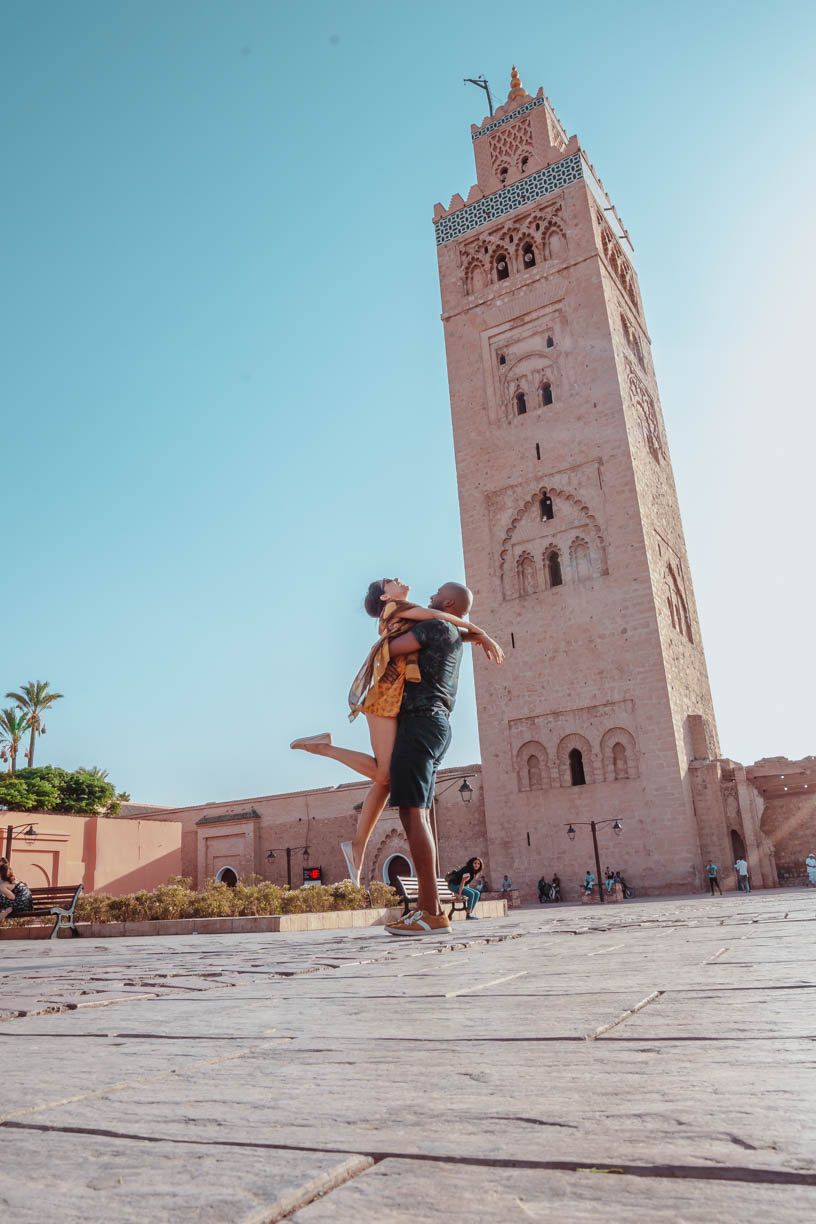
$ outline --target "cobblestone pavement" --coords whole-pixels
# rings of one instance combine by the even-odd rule
[[[300,1224],[331,1222],[592,1220],[710,1224],[750,1213],[778,1224],[816,1219],[816,964],[816,893],[781,890],[744,896],[638,901],[615,907],[545,906],[470,925],[447,936],[395,941],[380,930],[2,944],[0,1041],[4,1050],[0,1206],[18,1224],[52,1219],[116,1224],[138,1220],[246,1224],[290,1218]]]

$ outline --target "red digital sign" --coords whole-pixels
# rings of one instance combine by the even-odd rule
[[[322,867],[303,867],[303,882],[306,884],[322,884]]]

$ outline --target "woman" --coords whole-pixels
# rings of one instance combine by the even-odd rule
[[[391,658],[389,644],[394,638],[410,630],[414,623],[429,620],[444,620],[465,631],[477,635],[477,641],[499,664],[504,658],[501,648],[478,627],[458,616],[406,602],[410,587],[397,579],[381,579],[371,583],[364,599],[365,611],[379,620],[379,636],[354,680],[349,694],[350,720],[362,711],[367,719],[373,755],[333,746],[330,732],[296,739],[289,746],[338,760],[374,782],[362,806],[354,838],[340,845],[352,882],[358,886],[367,843],[388,799],[390,762],[397,731],[397,721],[405,683],[417,682],[422,678],[416,654]]]
[[[481,888],[475,885],[476,878],[483,870],[483,861],[477,857],[473,857],[462,867],[447,874],[446,879],[452,892],[457,896],[465,898],[467,905],[467,919],[477,920],[477,916],[472,912],[481,895]]]
[[[33,897],[27,884],[21,881],[17,881],[6,857],[0,857],[0,908],[0,920],[4,920],[10,916],[21,916],[33,909]]]

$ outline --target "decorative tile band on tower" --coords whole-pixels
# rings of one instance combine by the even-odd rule
[[[583,171],[581,153],[575,153],[564,159],[463,208],[448,216],[434,222],[437,246],[456,239],[488,222],[493,221],[583,178]]]
[[[472,139],[474,142],[481,137],[529,112],[539,106],[546,105],[547,99],[544,97],[534,99],[530,102],[514,110],[509,114],[502,118],[497,119],[487,124],[472,134]]]

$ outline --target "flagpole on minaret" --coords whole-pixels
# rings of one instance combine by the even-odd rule
[[[494,112],[488,81],[482,74],[479,78],[465,78],[463,83],[471,83],[484,90],[487,96],[489,111],[491,118]]]

